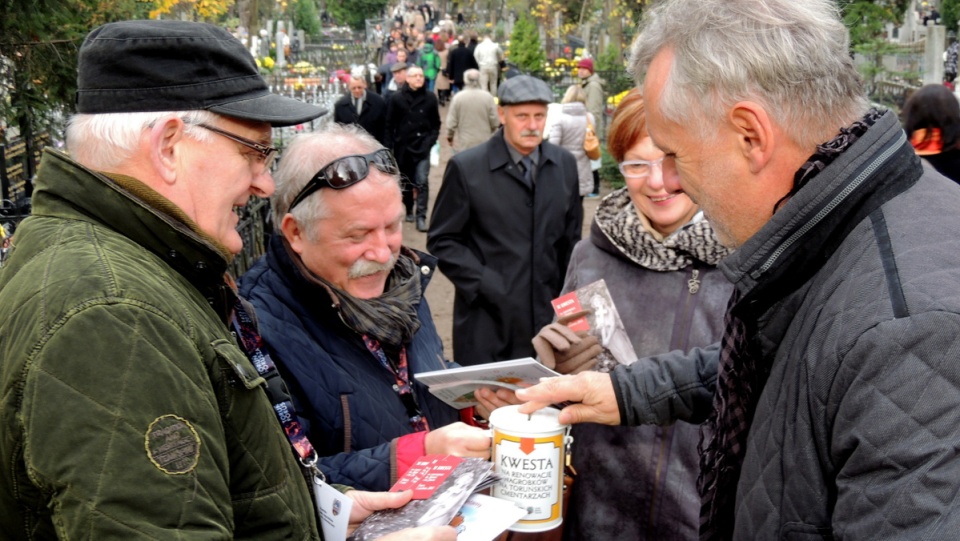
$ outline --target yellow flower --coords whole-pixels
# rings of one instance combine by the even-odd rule
[[[617,107],[621,101],[626,95],[630,90],[626,90],[614,96],[608,97],[607,102],[609,106]]]

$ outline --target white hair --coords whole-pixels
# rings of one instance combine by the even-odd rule
[[[478,69],[471,68],[464,71],[463,75],[463,79],[466,87],[473,88],[479,88],[479,81],[480,73]]]
[[[138,145],[144,130],[151,128],[160,120],[173,117],[180,118],[185,124],[185,133],[198,141],[207,141],[213,135],[195,125],[202,123],[213,123],[217,116],[213,112],[202,110],[195,111],[80,114],[72,115],[67,128],[67,148],[72,157],[78,162],[92,169],[107,170],[114,169],[132,156]]]
[[[647,11],[632,50],[629,70],[638,79],[642,78],[654,57],[662,50],[672,50],[673,64],[662,88],[659,106],[661,114],[670,121],[696,127],[703,139],[712,139],[711,129],[729,107],[738,101],[749,100],[760,103],[777,124],[784,127],[795,143],[804,146],[812,146],[830,139],[842,127],[862,116],[869,107],[862,84],[849,50],[849,34],[840,17],[835,0],[668,0]]]
[[[318,189],[290,211],[290,205],[298,194],[322,167],[341,157],[353,154],[368,154],[384,147],[361,127],[351,124],[346,125],[331,123],[316,132],[297,135],[285,150],[276,171],[273,176],[276,188],[271,200],[272,216],[275,230],[280,233],[283,217],[289,212],[304,231],[307,238],[313,241],[317,240],[316,223],[330,215],[324,194],[330,190]],[[399,192],[399,175],[393,175],[395,181]]]

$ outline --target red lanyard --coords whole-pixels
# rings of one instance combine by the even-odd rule
[[[234,302],[234,315],[231,324],[242,348],[259,374],[266,382],[266,393],[288,439],[305,467],[315,469],[317,454],[304,432],[286,386],[269,354],[263,347],[263,341],[251,317],[237,296]]]

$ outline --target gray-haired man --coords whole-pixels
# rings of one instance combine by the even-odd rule
[[[496,102],[493,96],[479,87],[480,72],[475,69],[469,69],[464,74],[465,88],[454,96],[446,117],[446,136],[455,153],[480,144],[487,141],[500,124]]]
[[[275,411],[290,412],[271,364],[264,361],[253,318],[224,277],[229,261],[242,247],[235,210],[254,196],[265,197],[273,193],[271,127],[299,124],[325,113],[319,108],[270,93],[251,56],[237,39],[217,26],[179,21],[128,21],[101,26],[89,34],[79,52],[77,111],[68,129],[69,154],[46,150],[33,196],[33,215],[18,228],[16,247],[0,277],[0,461],[0,529],[6,539],[129,539],[134,538],[321,539],[314,506],[294,451],[307,463],[316,458],[285,412],[285,432]],[[409,496],[352,491],[354,523],[376,508],[401,506]]]
[[[920,164],[893,111],[871,109],[849,50],[848,34],[833,0],[668,0],[647,13],[633,52],[632,70],[642,76],[649,134],[680,174],[665,189],[685,193],[698,202],[722,242],[737,249],[719,265],[735,286],[721,343],[711,348],[663,355],[604,374],[581,374],[517,392],[521,398],[550,403],[566,400],[582,401],[561,414],[561,421],[670,424],[675,418],[706,423],[701,462],[701,539],[947,539],[960,530],[960,453],[960,372],[957,368],[960,319],[960,225],[960,187]]]

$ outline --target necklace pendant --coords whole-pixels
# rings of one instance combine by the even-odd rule
[[[696,294],[699,290],[701,282],[699,279],[699,270],[693,269],[691,278],[687,282],[688,287],[690,294]]]

